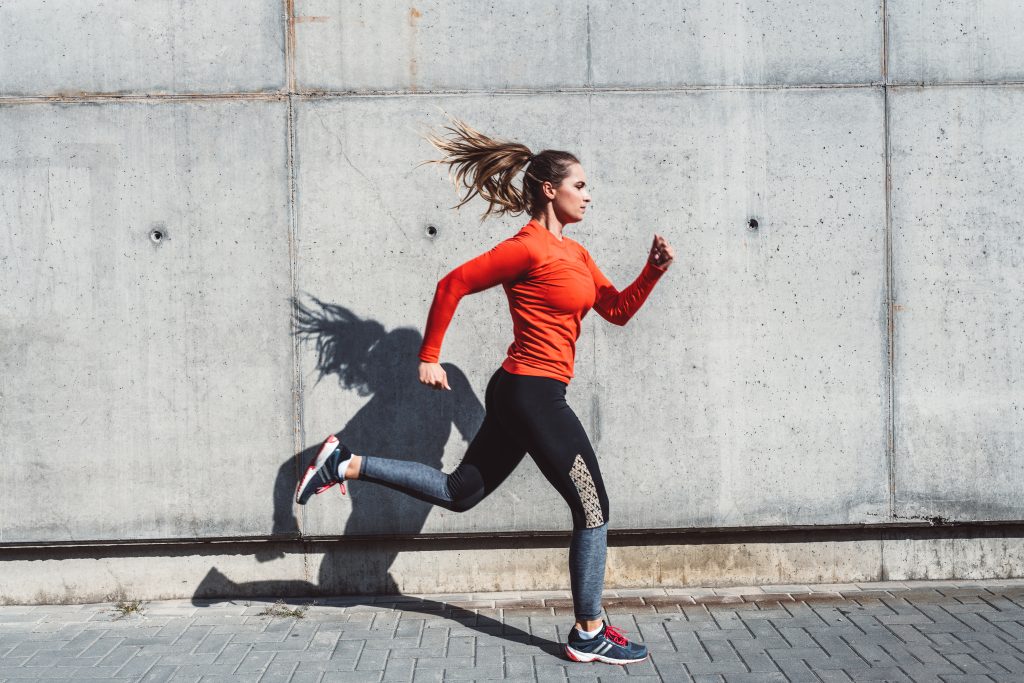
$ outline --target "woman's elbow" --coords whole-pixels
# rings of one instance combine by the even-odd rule
[[[601,312],[602,317],[607,321],[617,326],[625,326],[631,317],[629,314],[609,312]]]
[[[460,292],[463,288],[461,281],[453,271],[449,273],[439,280],[435,289],[435,294],[445,295],[456,294]]]

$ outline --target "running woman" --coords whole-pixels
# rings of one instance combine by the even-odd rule
[[[576,620],[564,649],[570,660],[627,664],[647,658],[647,647],[628,640],[622,632],[603,622],[601,601],[607,549],[608,501],[596,455],[578,418],[566,402],[566,388],[573,375],[575,347],[583,317],[592,308],[607,321],[623,326],[640,307],[675,257],[671,245],[657,234],[639,277],[625,289],[619,292],[597,267],[586,248],[563,234],[565,226],[581,221],[591,199],[584,170],[574,154],[547,149],[535,155],[523,144],[492,139],[455,119],[446,138],[432,134],[427,138],[444,155],[437,163],[447,164],[464,192],[459,208],[478,194],[489,204],[484,216],[527,213],[532,219],[511,237],[447,274],[437,285],[419,354],[419,382],[435,389],[450,390],[444,369],[439,363],[442,340],[461,297],[501,284],[507,294],[515,336],[501,365],[490,378],[485,393],[485,418],[457,468],[449,475],[421,463],[354,454],[333,435],[327,438],[297,486],[296,503],[305,504],[311,497],[347,480],[373,482],[457,512],[467,511],[493,492],[529,453],[542,473],[568,504],[574,522],[569,554],[570,581]],[[518,188],[514,181],[521,171],[524,179]]]

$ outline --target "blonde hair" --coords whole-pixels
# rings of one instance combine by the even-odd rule
[[[528,147],[520,143],[492,138],[478,131],[459,119],[451,118],[451,124],[443,128],[450,134],[445,136],[430,132],[424,136],[444,157],[426,162],[448,165],[452,179],[461,194],[465,191],[460,201],[454,208],[459,208],[478,195],[488,203],[487,210],[482,214],[481,220],[492,214],[503,215],[517,215],[525,212],[534,217],[548,201],[541,189],[545,181],[557,186],[569,175],[569,166],[580,161],[567,151],[546,150],[534,155]],[[520,171],[524,173],[522,187],[516,187],[515,180]]]

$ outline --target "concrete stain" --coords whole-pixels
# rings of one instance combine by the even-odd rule
[[[417,49],[418,37],[418,20],[422,17],[422,13],[414,7],[411,7],[408,21],[410,29],[409,42],[409,76],[410,82],[409,87],[411,91],[417,91],[418,69],[418,53]]]

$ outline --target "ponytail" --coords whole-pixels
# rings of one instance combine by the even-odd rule
[[[457,188],[465,188],[465,194],[454,208],[459,208],[478,195],[489,204],[481,219],[494,215],[518,215],[525,212],[533,216],[543,208],[547,201],[540,188],[545,181],[557,187],[568,174],[569,167],[579,160],[573,155],[562,151],[545,150],[535,155],[523,144],[488,137],[459,119],[452,118],[451,125],[444,127],[451,134],[446,137],[432,133],[424,137],[443,154],[442,158],[430,162],[449,165],[452,179]],[[514,182],[519,172],[524,172],[522,187],[516,187]]]

